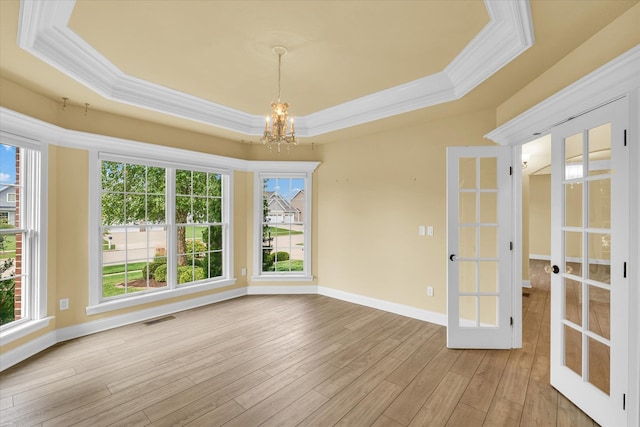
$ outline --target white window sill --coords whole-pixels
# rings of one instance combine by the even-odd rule
[[[4,330],[0,331],[0,341],[2,344],[6,344],[29,335],[35,332],[48,327],[51,320],[55,318],[52,316],[41,319],[26,321]]]
[[[180,287],[175,289],[165,290],[111,300],[105,301],[98,304],[86,307],[86,311],[87,315],[92,315],[121,309],[168,299],[204,291],[212,290],[236,284],[236,278],[231,279],[224,279],[219,281]]]
[[[252,276],[251,279],[254,282],[274,282],[291,281],[300,282],[311,281],[315,278],[311,275],[299,274],[264,274],[257,276]]]

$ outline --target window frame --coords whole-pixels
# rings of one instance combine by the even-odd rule
[[[254,231],[253,270],[252,281],[313,281],[312,267],[312,175],[317,163],[300,164],[304,169],[291,167],[295,165],[282,163],[271,168],[271,170],[258,169],[254,171]],[[262,238],[263,228],[263,180],[268,178],[291,179],[303,179],[305,196],[303,220],[304,230],[304,245],[303,272],[296,271],[266,272],[262,271],[262,254],[263,242]]]
[[[89,238],[90,270],[89,303],[86,309],[88,315],[106,312],[204,291],[216,289],[235,284],[233,260],[233,226],[232,222],[233,190],[233,170],[215,166],[215,156],[166,147],[154,147],[153,155],[146,150],[142,154],[143,146],[132,150],[115,150],[107,151],[90,150],[90,199],[89,222],[90,229]],[[112,161],[166,168],[166,184],[165,188],[167,237],[167,288],[142,291],[116,297],[102,298],[101,196],[102,192],[101,173],[102,161]],[[177,169],[220,174],[222,182],[223,270],[223,276],[211,279],[207,279],[181,284],[177,284],[177,254],[175,210],[176,197],[175,184],[175,175]],[[176,162],[176,157],[182,161]]]
[[[21,187],[19,204],[22,209],[19,226],[11,231],[24,233],[23,241],[22,268],[23,275],[21,287],[23,312],[21,319],[0,326],[0,341],[6,344],[49,326],[52,317],[47,316],[47,223],[48,189],[47,185],[48,169],[48,144],[44,142],[0,130],[0,144],[18,147],[21,151],[20,158],[20,173]]]

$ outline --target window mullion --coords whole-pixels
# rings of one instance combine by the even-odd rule
[[[176,168],[166,168],[165,197],[166,197],[165,208],[165,222],[167,225],[167,246],[166,250],[167,264],[167,282],[169,289],[175,289],[177,285],[177,236],[176,213]]]

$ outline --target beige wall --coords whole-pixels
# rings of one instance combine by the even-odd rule
[[[450,118],[418,126],[323,146],[322,163],[317,171],[318,193],[317,239],[319,256],[318,273],[320,285],[347,292],[442,313],[446,311],[446,147],[454,145],[480,145],[489,143],[482,136],[493,127],[495,118],[492,111],[483,111],[462,116]],[[434,227],[434,237],[418,236],[418,225],[430,225]],[[434,286],[434,297],[427,297],[427,286]]]

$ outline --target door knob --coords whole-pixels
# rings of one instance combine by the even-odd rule
[[[451,260],[449,261],[453,261],[457,260],[457,256],[455,254],[451,254],[449,258]]]
[[[553,265],[552,270],[554,274],[558,274],[560,270],[558,266],[557,265]]]

